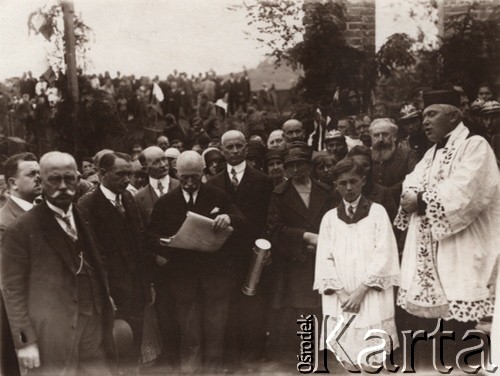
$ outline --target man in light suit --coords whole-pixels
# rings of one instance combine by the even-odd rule
[[[139,155],[139,161],[148,174],[149,180],[148,184],[137,192],[134,197],[139,206],[141,212],[141,216],[144,224],[148,223],[150,214],[157,199],[164,194],[173,190],[179,185],[179,180],[169,177],[169,161],[162,149],[156,146],[152,146],[143,150]]]
[[[68,153],[50,152],[41,157],[40,163],[42,184],[45,201],[17,219],[7,228],[2,237],[0,257],[0,283],[20,365],[28,370],[30,374],[71,375],[83,373],[89,375],[110,375],[105,360],[105,350],[112,351],[111,331],[113,323],[113,311],[102,261],[86,213],[72,203],[76,192],[79,177],[75,160]]]
[[[5,204],[0,210],[0,236],[11,223],[19,216],[32,208],[34,199],[41,194],[40,168],[36,157],[31,153],[21,153],[12,156],[4,163],[4,172],[5,180],[9,190],[10,195]],[[15,349],[2,298],[0,299],[1,309],[1,325],[0,330],[1,334],[0,353],[1,374],[10,375],[18,375],[19,371]]]
[[[103,155],[99,160],[98,169],[100,184],[94,191],[82,197],[78,202],[81,207],[87,209],[90,215],[90,222],[97,236],[97,240],[103,255],[103,259],[108,276],[111,295],[116,305],[116,317],[124,320],[130,325],[133,335],[133,352],[123,359],[122,365],[138,365],[142,341],[144,310],[145,306],[150,300],[150,284],[145,272],[145,267],[151,259],[143,250],[143,227],[137,204],[130,193],[126,190],[131,173],[130,157],[122,153],[115,152]]]
[[[185,151],[178,157],[177,164],[180,187],[161,197],[155,204],[147,231],[147,237],[150,249],[155,249],[155,253],[160,254],[168,260],[164,273],[166,281],[164,289],[158,290],[159,300],[165,291],[174,298],[171,303],[175,307],[176,319],[180,332],[180,341],[177,345],[181,355],[181,370],[189,373],[200,371],[203,366],[205,371],[214,372],[220,364],[222,356],[222,348],[229,304],[229,298],[235,281],[233,260],[238,250],[228,246],[230,239],[217,251],[210,253],[160,246],[160,239],[174,236],[182,225],[189,211],[214,219],[213,230],[217,232],[225,229],[230,225],[237,231],[243,227],[244,217],[226,193],[210,185],[202,184],[203,168],[203,158],[195,151]]]
[[[244,135],[239,130],[229,130],[221,138],[222,151],[227,162],[227,169],[214,176],[208,183],[226,192],[245,216],[247,220],[247,225],[237,238],[235,244],[241,251],[236,261],[237,284],[232,295],[228,335],[226,346],[229,353],[227,356],[233,360],[249,361],[253,362],[260,359],[264,356],[265,327],[266,315],[266,289],[268,292],[268,273],[264,273],[259,291],[255,296],[249,297],[240,292],[246,279],[252,258],[255,240],[266,236],[266,229],[268,209],[273,189],[273,183],[271,178],[246,163],[247,145]]]

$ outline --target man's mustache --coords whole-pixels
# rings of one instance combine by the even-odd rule
[[[382,150],[391,149],[393,145],[393,144],[389,142],[385,142],[384,140],[380,140],[380,141],[375,142],[372,146],[373,149],[378,150]]]

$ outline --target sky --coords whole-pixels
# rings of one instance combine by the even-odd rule
[[[266,49],[260,48],[257,41],[245,37],[244,31],[252,31],[247,25],[244,8],[240,7],[243,0],[74,0],[75,10],[93,30],[94,40],[90,45],[91,49],[88,54],[91,63],[87,71],[98,73],[108,70],[113,75],[118,69],[122,74],[151,75],[159,74],[162,79],[175,69],[195,74],[213,69],[218,73],[223,74],[257,66],[265,57]],[[37,76],[47,68],[46,57],[47,43],[41,35],[28,35],[27,21],[29,13],[54,0],[0,0],[0,50],[2,54],[0,61],[0,78],[20,75],[24,71],[31,70]],[[387,36],[397,31],[413,32],[405,16],[404,1],[377,0],[377,45],[380,46]],[[236,5],[237,10],[228,10]]]

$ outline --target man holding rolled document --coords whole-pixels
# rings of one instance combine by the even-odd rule
[[[233,262],[236,248],[229,246],[229,241],[213,252],[206,252],[170,247],[165,239],[174,238],[184,223],[188,211],[213,219],[212,230],[223,235],[231,225],[236,233],[244,224],[244,216],[237,208],[226,193],[214,187],[202,184],[201,179],[203,175],[203,161],[201,156],[192,150],[181,153],[177,161],[177,167],[180,186],[159,199],[154,206],[147,232],[149,248],[168,260],[164,271],[165,283],[162,290],[156,291],[160,299],[163,292],[172,297],[175,313],[175,320],[179,330],[179,338],[176,344],[180,352],[181,371],[190,373],[199,371],[210,372],[217,371],[221,364],[223,339],[226,324],[230,293],[235,282]]]

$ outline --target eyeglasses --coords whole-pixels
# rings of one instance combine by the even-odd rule
[[[77,175],[63,175],[65,176],[57,175],[52,175],[47,178],[47,179],[50,184],[55,185],[60,185],[63,180],[66,185],[70,185],[75,184],[77,183],[78,179]]]

